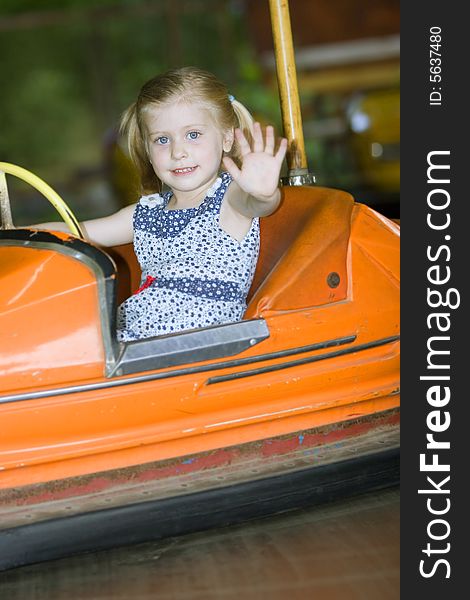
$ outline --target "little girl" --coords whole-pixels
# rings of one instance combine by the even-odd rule
[[[273,212],[280,202],[279,175],[288,140],[282,139],[276,151],[273,127],[267,126],[264,140],[260,125],[254,122],[246,107],[229,95],[225,86],[213,75],[200,69],[185,67],[157,76],[144,84],[135,103],[128,108],[122,119],[122,129],[127,131],[130,154],[140,176],[143,195],[137,204],[129,206],[111,216],[84,222],[84,228],[90,240],[105,247],[133,242],[136,254],[142,269],[142,286],[118,308],[118,340],[127,341],[240,320],[246,308],[246,298],[254,275],[259,249],[259,218]],[[56,224],[42,224],[52,229]]]

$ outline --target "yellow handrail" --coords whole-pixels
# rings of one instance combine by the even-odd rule
[[[83,239],[86,239],[78,221],[68,206],[58,193],[39,177],[26,169],[10,163],[0,162],[0,170],[7,174],[15,176],[23,180],[28,183],[46,197],[49,201],[56,209],[73,234]]]

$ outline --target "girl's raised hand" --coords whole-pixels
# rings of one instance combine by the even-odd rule
[[[261,200],[270,198],[277,192],[281,167],[287,148],[287,140],[282,137],[278,150],[274,152],[275,145],[274,130],[272,126],[266,126],[266,138],[264,142],[260,122],[254,122],[253,143],[251,148],[244,134],[239,128],[235,129],[235,135],[240,147],[242,159],[242,165],[239,169],[232,159],[224,156],[223,164],[232,177],[244,192]]]

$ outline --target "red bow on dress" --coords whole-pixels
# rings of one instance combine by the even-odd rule
[[[135,295],[141,292],[145,289],[149,287],[156,279],[156,278],[149,275],[147,275],[146,279],[142,285],[132,294]]]

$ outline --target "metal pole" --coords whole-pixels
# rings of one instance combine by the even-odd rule
[[[14,229],[14,228],[9,200],[8,191],[5,173],[0,169],[0,229]]]
[[[282,180],[284,184],[291,185],[309,185],[315,182],[314,174],[309,173],[304,141],[296,72],[291,25],[289,11],[288,0],[269,0],[269,4],[275,53],[277,75],[279,90],[284,131],[284,134],[288,141],[287,161],[288,167],[288,177]]]

